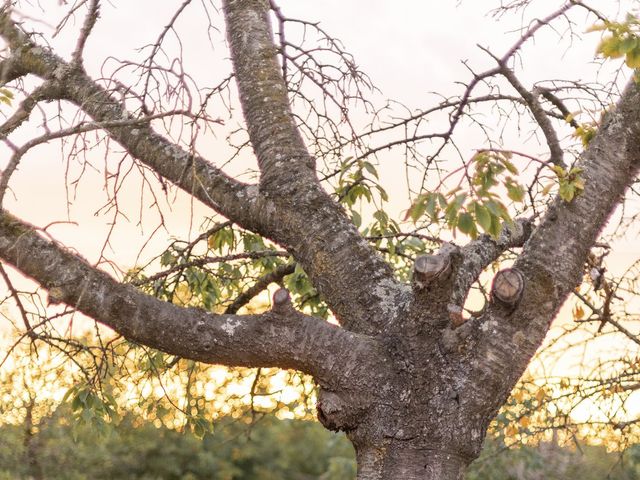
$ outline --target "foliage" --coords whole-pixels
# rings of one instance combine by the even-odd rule
[[[604,37],[597,48],[597,53],[606,58],[614,59],[624,57],[626,66],[635,69],[640,68],[640,19],[631,13],[628,13],[624,21],[619,22],[611,21],[606,21],[595,25],[588,30],[591,31],[605,31],[609,34]]]
[[[518,170],[512,161],[512,153],[504,151],[483,150],[472,157],[473,173],[470,177],[469,191],[458,186],[446,193],[436,192],[429,192],[419,195],[407,212],[406,218],[410,218],[415,222],[426,213],[433,222],[438,222],[442,217],[450,229],[459,231],[473,238],[478,237],[479,227],[494,238],[499,237],[504,222],[511,223],[512,219],[507,208],[501,200],[501,195],[495,190],[499,185],[503,185],[507,197],[514,202],[522,202],[524,197],[524,188],[517,180]]]
[[[101,435],[87,424],[77,429],[77,440],[73,441],[72,427],[68,421],[69,407],[64,406],[42,421],[36,434],[26,443],[24,425],[0,425],[0,479],[24,480],[29,476],[27,455],[37,455],[36,468],[51,480],[119,479],[128,480],[193,480],[204,479],[237,480],[284,479],[349,480],[355,478],[355,461],[352,447],[343,434],[330,433],[314,422],[295,420],[278,420],[272,416],[224,418],[217,422],[214,431],[206,434],[202,440],[190,433],[182,433],[143,420],[131,413],[124,415],[119,425],[110,424]],[[631,480],[640,475],[640,448],[633,446],[623,453],[607,453],[604,447],[569,444],[561,446],[553,440],[530,446],[506,449],[500,440],[489,436],[482,455],[472,466],[466,478],[470,480],[527,480],[580,478],[584,480],[600,480],[604,478]],[[29,454],[26,448],[30,441],[32,446]]]
[[[26,478],[25,455],[37,455],[37,469],[46,473],[46,479],[103,479],[178,480],[217,479],[221,480],[279,478],[285,479],[308,478],[339,480],[353,478],[355,473],[352,447],[343,436],[330,433],[314,422],[303,421],[279,420],[271,416],[233,418],[227,417],[216,423],[216,428],[201,440],[192,433],[182,433],[144,421],[132,414],[126,414],[118,425],[110,424],[101,435],[87,424],[77,429],[75,442],[71,433],[73,428],[66,419],[70,408],[64,405],[50,417],[44,419],[38,432],[31,440],[34,445],[30,452],[25,451],[23,433],[20,426],[0,426],[0,479],[4,473],[15,479]]]
[[[11,106],[14,95],[12,91],[6,88],[0,88],[0,102],[1,102],[9,106]]]
[[[567,202],[571,202],[575,196],[581,193],[584,189],[584,182],[580,175],[582,169],[575,167],[567,170],[559,166],[554,166],[553,170],[557,177],[558,185],[558,194],[563,201]],[[553,184],[549,184],[545,189],[546,191],[550,190]]]
[[[474,74],[465,91],[438,104],[431,112],[445,113],[449,124],[445,134],[425,134],[426,112],[383,116],[384,108],[373,113],[369,131],[342,133],[346,125],[353,129],[348,106],[360,101],[369,108],[358,85],[365,79],[333,39],[321,51],[331,51],[347,64],[349,73],[338,81],[321,76],[320,86],[326,110],[316,110],[314,96],[288,83],[299,110],[310,109],[316,122],[300,117],[301,127],[322,166],[323,184],[344,208],[357,229],[391,263],[398,279],[409,281],[415,256],[436,248],[442,239],[461,234],[475,239],[483,232],[496,239],[517,214],[531,215],[535,224],[552,188],[564,202],[572,202],[585,188],[581,169],[573,166],[578,154],[567,165],[553,154],[554,138],[536,116],[536,111],[564,127],[565,120],[574,128],[573,138],[563,138],[561,147],[587,147],[597,132],[598,122],[578,124],[565,105],[586,104],[585,95],[601,107],[610,94],[581,84],[572,85],[554,81],[524,94],[511,77],[520,74],[512,56],[536,31],[531,29],[490,74]],[[307,418],[314,409],[315,385],[304,375],[265,369],[226,368],[218,381],[219,369],[155,351],[117,337],[102,338],[99,326],[95,336],[72,339],[71,326],[62,333],[41,320],[50,313],[23,319],[28,332],[23,338],[31,337],[29,318],[37,328],[37,338],[55,346],[78,365],[59,411],[53,414],[44,410],[32,416],[35,397],[24,398],[15,417],[39,421],[32,445],[38,445],[42,454],[38,461],[60,478],[85,478],[94,466],[104,469],[90,478],[210,478],[212,469],[221,478],[352,478],[354,464],[343,437],[321,436],[317,425],[292,421],[280,423],[262,414],[267,411]],[[227,221],[211,218],[196,241],[174,240],[157,258],[128,272],[126,281],[161,300],[218,313],[229,313],[235,306],[250,314],[269,309],[269,290],[286,286],[297,309],[325,320],[333,316],[302,266],[267,239]],[[547,449],[530,446],[544,437],[540,430],[565,428],[572,411],[565,405],[605,392],[622,406],[631,375],[624,380],[589,383],[585,378],[579,388],[565,380],[537,384],[525,379],[494,422],[486,460],[478,463],[469,478],[552,478],[557,475],[585,477],[617,468],[602,449],[590,449],[583,466],[569,449],[558,455],[560,464],[550,460]],[[504,123],[519,123],[521,112],[530,110],[552,152],[547,160],[509,150],[502,138],[489,138],[487,123],[479,122],[473,111],[476,102],[492,100]],[[403,221],[393,220],[376,153],[403,144],[407,171],[412,159],[424,176],[416,189],[407,181],[411,204]],[[592,29],[606,33],[597,50],[604,58],[623,58],[630,68],[640,68],[640,20],[629,14],[624,22],[605,21]],[[459,122],[480,125],[490,148],[459,149],[452,134]],[[10,453],[0,453],[1,461],[15,466],[13,474],[30,475],[20,457],[21,429],[4,426],[6,442],[16,442]],[[295,42],[288,36],[279,53],[285,82],[294,82],[300,72],[286,73],[298,57],[287,57]],[[148,102],[162,115],[160,87],[148,92],[145,84],[140,103],[146,116]],[[613,294],[600,298],[595,291],[585,302],[596,315],[600,299],[607,316]],[[376,147],[376,134],[400,127],[405,136]],[[530,444],[498,460],[490,460],[493,452],[521,441]],[[338,88],[339,120],[328,120],[326,102],[336,102],[332,89]],[[416,146],[421,140],[441,138],[442,146],[417,154]],[[209,98],[226,97],[226,87],[209,91],[199,112],[207,110]],[[154,64],[153,53],[149,60],[146,82],[165,67]],[[167,80],[167,92],[176,99],[190,87],[176,87]],[[299,55],[324,70],[301,41]],[[511,96],[496,77],[506,76],[519,96]],[[250,301],[241,301],[244,293],[268,279]],[[12,91],[0,88],[0,102],[11,105]],[[194,114],[191,126],[196,131],[209,120]],[[196,132],[189,139],[178,138],[196,153]],[[285,400],[276,393],[293,386],[297,393]],[[250,413],[259,420],[245,436]],[[577,321],[595,321],[580,308]],[[504,100],[513,106],[518,122],[511,118]],[[560,436],[563,442],[576,433],[568,428]],[[478,85],[487,86],[486,95],[471,91]],[[118,177],[105,171],[105,186]],[[487,282],[475,286],[487,298]],[[69,436],[79,441],[80,448],[67,444]],[[11,403],[2,398],[1,409],[9,411]],[[168,52],[161,35],[157,48]],[[510,260],[513,252],[508,250],[499,260]],[[446,157],[456,150],[459,163]],[[354,92],[342,89],[345,84],[356,85]],[[637,450],[630,449],[629,458],[637,458]],[[639,472],[633,461],[629,475]],[[137,104],[136,96],[121,101]],[[115,193],[110,205],[118,210]],[[247,142],[230,157],[238,157]],[[554,178],[544,189],[544,179]],[[615,471],[624,479],[627,471]],[[26,384],[19,388],[38,390]]]

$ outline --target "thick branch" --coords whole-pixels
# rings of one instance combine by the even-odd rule
[[[462,261],[456,271],[454,284],[452,289],[451,304],[462,307],[470,288],[478,279],[484,269],[499,258],[504,252],[510,248],[522,247],[531,234],[531,222],[527,219],[518,219],[511,225],[505,224],[499,238],[494,239],[488,235],[484,235],[461,248]]]
[[[257,157],[261,172],[260,189],[272,200],[274,208],[265,209],[269,215],[269,236],[286,247],[302,265],[316,287],[343,324],[349,329],[370,333],[378,332],[398,311],[390,308],[403,293],[401,287],[394,281],[391,269],[361,236],[343,211],[320,186],[316,176],[314,160],[309,154],[292,115],[286,87],[277,58],[277,53],[269,21],[269,4],[263,0],[226,0],[224,4],[227,32],[244,115],[252,145]]]
[[[215,315],[199,309],[179,307],[147,295],[128,285],[121,284],[105,273],[91,266],[84,260],[37,234],[34,228],[5,212],[0,214],[0,258],[35,280],[49,291],[51,301],[66,303],[131,340],[185,358],[211,363],[254,367],[269,366],[298,369],[330,382],[337,381],[344,374],[343,367],[372,346],[364,339],[330,324],[291,309],[274,311],[259,315]]]
[[[584,192],[569,202],[556,198],[526,244],[514,267],[524,275],[525,286],[522,298],[515,311],[506,314],[504,305],[494,301],[478,324],[479,343],[472,355],[472,367],[477,373],[478,382],[497,382],[496,389],[506,396],[526,367],[530,358],[542,342],[552,320],[567,297],[582,280],[584,262],[611,214],[623,198],[627,187],[634,181],[640,168],[640,87],[632,81],[624,91],[616,107],[608,113],[602,125],[577,164],[583,171],[581,175],[585,185]],[[494,409],[503,398],[498,395]],[[493,379],[488,378],[486,371],[492,371]]]
[[[269,20],[269,4],[263,0],[228,0],[224,2],[224,10],[227,26],[227,33],[243,111],[252,145],[257,157],[261,171],[261,187],[268,188],[274,183],[275,191],[280,183],[279,176],[298,177],[304,184],[315,180],[315,161],[309,153],[295,124],[289,102],[287,89],[278,63]]]
[[[393,307],[405,292],[393,278],[392,270],[361,236],[342,210],[319,185],[312,167],[277,168],[283,175],[273,177],[278,188],[260,196],[257,188],[243,184],[229,177],[201,157],[189,153],[157,133],[149,125],[123,126],[111,123],[134,118],[109,92],[91,79],[87,74],[64,61],[44,47],[37,46],[13,24],[5,10],[0,16],[0,35],[11,45],[13,57],[29,72],[56,83],[64,88],[65,98],[78,106],[97,122],[133,156],[159,174],[244,228],[263,235],[284,246],[301,264],[330,307],[348,329],[375,334],[399,311]],[[286,121],[290,114],[284,91],[271,98],[265,89],[265,115],[255,103],[256,98],[243,100],[255,106],[255,113],[247,113],[247,122],[251,129],[270,132],[278,139],[277,143],[263,144],[259,137],[252,140],[259,158],[279,161],[297,155],[304,147],[299,138],[286,140],[285,136],[299,136],[293,124],[281,125],[274,130],[277,118],[273,117],[277,109]],[[271,38],[265,4],[256,0],[238,0],[229,3],[230,35],[240,42],[244,53],[262,65],[256,56],[267,55],[263,43]],[[259,75],[252,77],[262,89],[276,81],[264,60],[264,79]],[[246,17],[250,28],[245,40],[244,25],[241,20]],[[256,36],[258,43],[243,43]],[[306,170],[313,175],[298,173]]]
[[[0,13],[0,34],[10,45],[12,52],[11,60],[14,70],[34,74],[55,84],[62,90],[61,97],[77,105],[96,121],[105,125],[104,129],[132,155],[160,175],[223,215],[250,229],[256,229],[256,213],[254,207],[257,192],[249,186],[233,179],[204,159],[188,152],[154,131],[149,124],[137,125],[134,129],[130,126],[119,126],[116,122],[136,119],[109,92],[90,78],[85,72],[66,62],[46,48],[36,45],[12,22],[7,11],[3,9]]]

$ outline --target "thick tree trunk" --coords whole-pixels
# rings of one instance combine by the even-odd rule
[[[465,470],[470,461],[455,454],[433,449],[421,448],[416,448],[403,442],[392,442],[385,448],[366,447],[356,448],[358,469],[357,480],[461,480]]]

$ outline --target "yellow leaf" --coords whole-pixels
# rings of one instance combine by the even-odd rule
[[[601,53],[604,57],[613,58],[619,58],[625,54],[621,51],[621,41],[620,37],[616,36],[611,36],[603,39],[599,45],[597,49],[597,53]]]
[[[589,33],[594,32],[606,30],[607,27],[606,24],[595,24],[589,27],[588,27],[585,33]]]
[[[519,423],[523,428],[527,428],[530,424],[530,418],[527,416],[522,416],[524,417],[520,418]]]
[[[635,49],[627,53],[626,56],[625,62],[628,67],[631,68],[635,69],[636,68],[640,68],[640,48],[635,48]]]
[[[517,401],[515,402],[521,403],[524,399],[524,394],[523,390],[518,390],[513,394],[513,398]]]
[[[574,309],[573,314],[574,320],[579,320],[583,318],[584,316],[584,312],[583,308],[579,305]]]
[[[511,437],[516,435],[518,433],[518,429],[514,424],[510,424],[510,425],[506,427],[505,432],[505,436]]]
[[[535,398],[539,401],[537,402],[541,402],[545,399],[546,395],[546,391],[545,391],[544,387],[540,387],[542,388],[539,388],[535,395]]]
[[[193,295],[188,285],[183,283],[181,283],[176,289],[174,295],[174,303],[184,306],[190,301]]]
[[[549,183],[543,188],[542,193],[544,195],[548,195],[552,188],[553,188],[554,184],[552,181],[551,183]]]

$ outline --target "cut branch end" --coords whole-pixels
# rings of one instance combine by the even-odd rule
[[[525,282],[524,275],[518,269],[505,269],[498,272],[493,280],[491,294],[493,299],[512,307],[515,307],[521,298],[524,288]]]
[[[273,309],[280,309],[285,308],[291,305],[291,300],[290,295],[288,290],[284,288],[279,288],[273,295]]]
[[[418,287],[423,288],[427,286],[437,279],[446,277],[450,271],[451,265],[450,255],[445,252],[440,252],[435,255],[423,255],[416,258],[414,265],[414,281]]]

